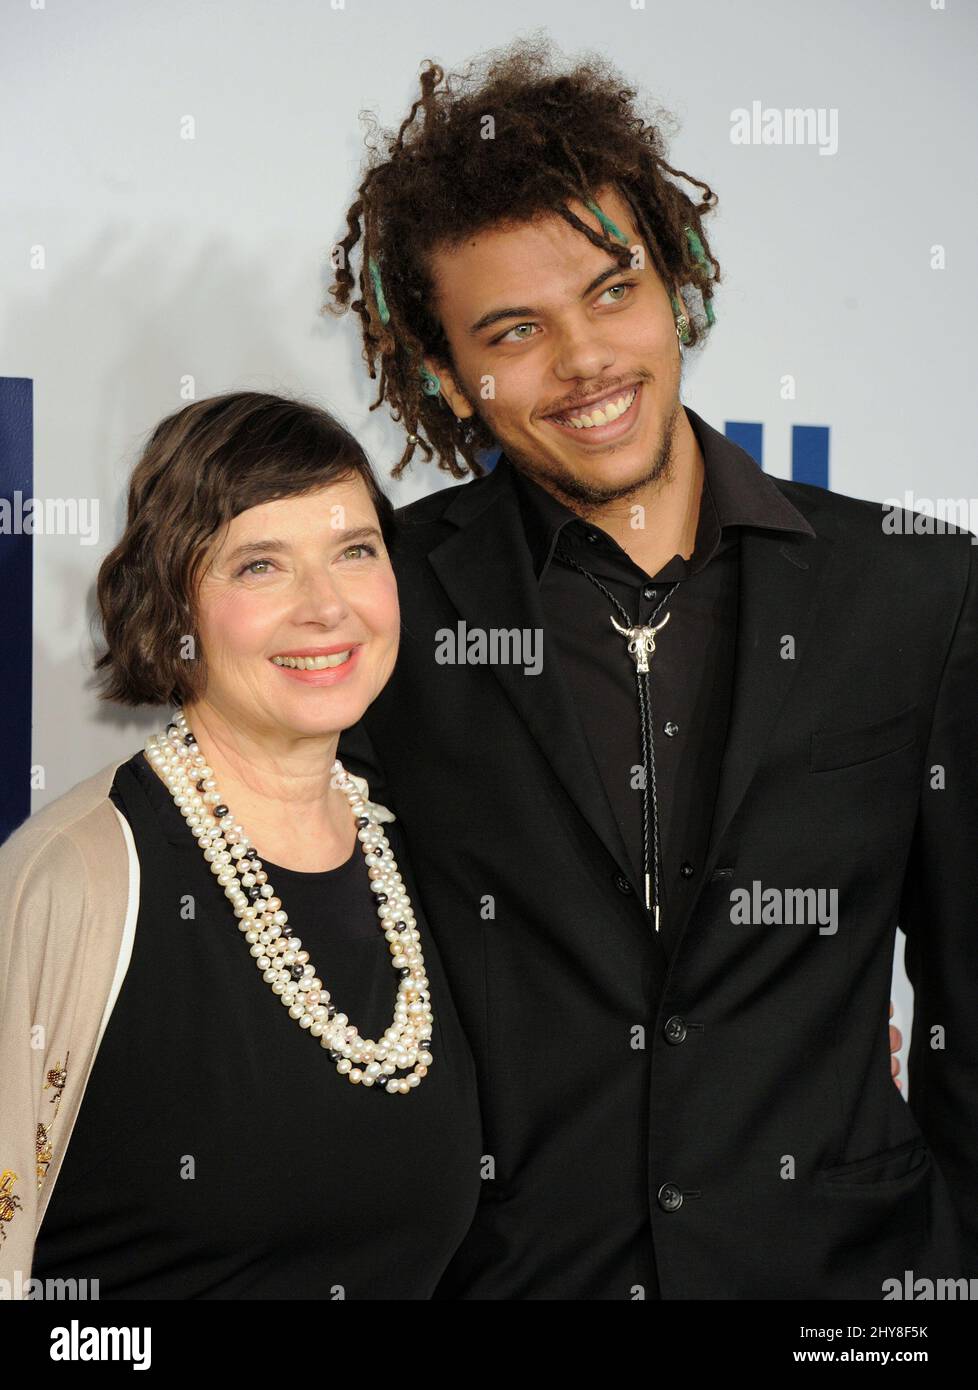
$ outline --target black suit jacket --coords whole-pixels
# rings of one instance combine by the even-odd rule
[[[426,910],[477,1060],[487,1160],[479,1215],[442,1285],[445,1296],[476,1298],[641,1298],[609,1244],[609,1231],[650,1223],[662,1298],[884,1298],[890,1280],[978,1277],[978,583],[971,534],[884,534],[881,506],[786,480],[775,483],[811,524],[816,536],[742,532],[739,623],[731,715],[707,858],[699,868],[696,898],[669,960],[648,923],[621,836],[561,673],[546,646],[540,675],[516,665],[439,665],[434,658],[439,629],[545,628],[508,461],[484,478],[428,496],[399,511],[402,533],[395,557],[402,609],[402,643],[394,677],[360,723],[341,738],[339,756],[402,818]],[[838,929],[731,921],[733,889],[837,890]],[[907,933],[907,968],[916,993],[907,1103],[890,1080],[887,1015],[896,925]],[[757,466],[740,448],[703,424],[730,467]]]

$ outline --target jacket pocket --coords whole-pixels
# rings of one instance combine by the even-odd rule
[[[917,706],[912,706],[881,721],[847,730],[816,730],[811,733],[810,772],[818,772],[861,764],[911,746],[916,741],[916,724]]]
[[[818,1169],[816,1175],[827,1191],[840,1195],[870,1195],[891,1196],[913,1186],[932,1166],[931,1152],[922,1138],[915,1137],[898,1146],[850,1163]]]

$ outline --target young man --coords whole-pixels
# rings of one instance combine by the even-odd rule
[[[622,79],[595,62],[555,74],[540,51],[515,48],[479,76],[443,85],[439,68],[426,69],[419,103],[362,182],[333,295],[359,312],[370,371],[408,435],[398,474],[418,449],[457,478],[501,444],[493,472],[405,507],[396,557],[404,629],[396,675],[339,754],[401,818],[479,1070],[486,1154],[481,1210],[440,1291],[461,1298],[884,1298],[890,1279],[978,1276],[978,1021],[974,937],[978,892],[978,597],[969,535],[884,534],[879,506],[765,476],[752,460],[680,401],[682,352],[708,337],[719,270],[703,225],[712,190],[666,164],[658,131],[640,119]],[[889,1079],[886,1008],[896,925],[905,930],[915,1003],[909,1107]],[[361,237],[364,272],[355,280],[348,255]]]

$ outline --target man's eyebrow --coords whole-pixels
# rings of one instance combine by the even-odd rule
[[[530,318],[538,315],[539,311],[531,306],[509,306],[490,311],[478,319],[469,329],[470,335],[475,335],[498,322],[511,318]],[[584,299],[606,280],[619,273],[624,273],[624,268],[615,262],[594,278],[581,293],[580,298]]]
[[[270,538],[240,544],[226,556],[226,563],[232,563],[248,555],[259,554],[282,553],[291,548],[282,540]],[[367,525],[353,528],[347,528],[331,532],[331,539],[340,542],[349,542],[361,539],[372,538],[381,539],[381,534],[376,527]]]

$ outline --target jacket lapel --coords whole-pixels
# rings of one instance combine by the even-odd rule
[[[634,873],[626,847],[554,650],[547,647],[545,616],[517,501],[507,469],[497,468],[482,484],[461,486],[443,514],[460,529],[432,550],[428,558],[443,588],[468,628],[529,629],[541,633],[542,667],[538,675],[525,675],[522,665],[493,664],[491,670],[567,792],[624,875],[632,881]]]
[[[729,721],[704,872],[709,875],[715,866],[721,842],[748,789],[766,749],[783,704],[811,639],[820,580],[832,543],[823,532],[813,536],[746,529],[741,533],[738,629]],[[794,659],[782,658],[784,638],[793,638]]]

